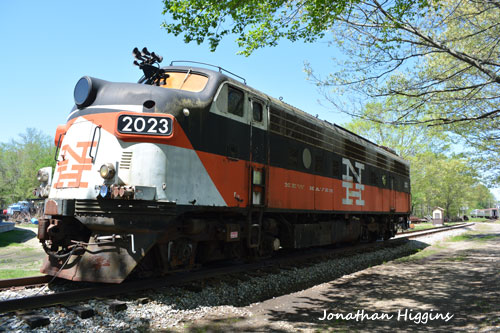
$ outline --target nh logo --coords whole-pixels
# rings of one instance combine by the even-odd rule
[[[342,162],[345,167],[345,172],[342,176],[342,187],[346,189],[346,193],[344,198],[342,200],[343,205],[353,205],[353,198],[356,198],[355,205],[364,206],[365,202],[362,199],[362,192],[364,189],[364,185],[361,184],[362,169],[364,171],[364,164],[357,162],[355,162],[356,171],[349,159],[343,157]],[[355,177],[356,183],[353,182]]]

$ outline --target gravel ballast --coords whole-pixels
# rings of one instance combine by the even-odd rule
[[[50,318],[50,325],[34,329],[35,332],[55,332],[59,331],[72,332],[146,331],[168,329],[181,329],[193,321],[202,319],[215,313],[219,316],[236,317],[246,317],[251,315],[243,306],[314,286],[366,268],[415,253],[437,240],[464,232],[466,230],[459,229],[414,240],[397,247],[380,249],[373,252],[325,261],[305,268],[291,268],[274,273],[226,282],[220,281],[206,286],[199,292],[190,291],[183,288],[165,288],[160,290],[144,292],[140,297],[147,297],[149,302],[140,301],[136,298],[125,298],[119,299],[127,304],[126,310],[112,311],[107,300],[93,300],[79,304],[92,308],[96,312],[95,316],[85,319],[80,318],[73,312],[64,307],[54,307],[36,310],[36,313]],[[31,331],[21,316],[7,315],[0,315],[0,331],[18,332]],[[40,288],[24,290],[0,292],[0,299],[35,295]],[[52,292],[43,289],[42,293]]]

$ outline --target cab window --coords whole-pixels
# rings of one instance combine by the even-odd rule
[[[259,102],[253,101],[252,104],[253,116],[253,120],[257,122],[262,122],[263,116],[263,106]]]
[[[167,76],[165,80],[160,78],[160,86],[164,88],[184,90],[194,92],[201,92],[206,86],[208,81],[208,77],[196,73],[192,73],[192,70],[187,72],[166,72]]]
[[[241,91],[230,86],[228,88],[228,100],[227,111],[232,114],[242,117],[244,113],[244,93]]]

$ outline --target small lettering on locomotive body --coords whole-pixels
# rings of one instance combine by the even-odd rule
[[[307,187],[309,191],[315,192],[332,193],[334,192],[332,188],[315,186],[311,185]],[[285,188],[296,189],[301,190],[305,190],[306,188],[306,186],[302,184],[291,183],[289,182],[285,182],[284,185]]]

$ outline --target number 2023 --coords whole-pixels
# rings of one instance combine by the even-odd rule
[[[144,133],[166,135],[170,134],[171,130],[168,118],[160,118],[146,117],[148,118],[140,117],[124,116],[121,120],[124,124],[123,129],[122,127],[121,132],[138,133]]]

